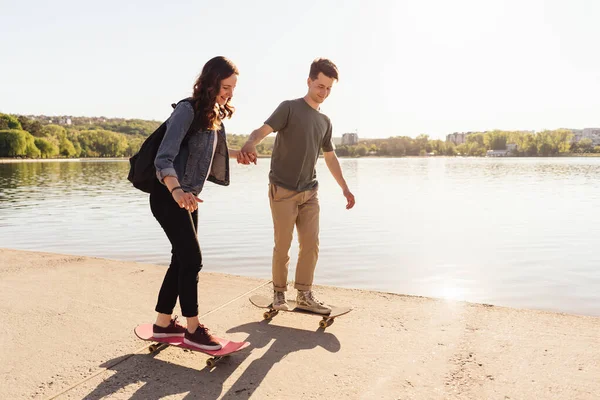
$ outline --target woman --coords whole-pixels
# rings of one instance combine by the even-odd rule
[[[207,180],[225,186],[229,185],[229,157],[236,158],[239,163],[249,164],[249,160],[238,151],[227,149],[226,136],[222,121],[232,116],[235,108],[230,104],[239,73],[235,65],[227,58],[218,56],[207,62],[195,84],[192,97],[179,102],[167,122],[166,132],[155,159],[156,174],[159,181],[150,195],[151,211],[165,232],[172,246],[172,259],[161,286],[155,311],[159,314],[153,327],[155,337],[183,337],[186,344],[207,350],[218,350],[222,346],[199,321],[197,288],[198,274],[202,267],[202,257],[197,237],[198,203],[203,201],[198,196]],[[180,325],[172,315],[178,296],[183,316],[187,318],[187,328]]]

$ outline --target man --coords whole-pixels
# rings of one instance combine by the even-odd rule
[[[280,310],[290,309],[285,298],[289,260],[289,253],[295,225],[298,233],[299,253],[294,286],[297,290],[297,303],[299,308],[327,315],[332,309],[317,299],[312,292],[313,279],[319,251],[319,203],[317,195],[318,185],[315,168],[321,148],[328,168],[340,187],[347,200],[346,208],[350,209],[355,205],[355,200],[344,179],[340,165],[334,150],[332,138],[332,125],[330,119],[320,111],[320,106],[330,94],[333,85],[338,79],[338,70],[334,63],[327,59],[320,58],[313,61],[307,81],[308,89],[307,94],[302,98],[283,101],[261,127],[253,132],[241,150],[243,156],[256,163],[257,154],[256,145],[272,132],[277,132],[271,160],[271,167],[269,175],[269,197],[274,229],[274,244],[272,264],[273,285],[274,289],[273,308]]]

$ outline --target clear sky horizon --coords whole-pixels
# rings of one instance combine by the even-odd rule
[[[210,2],[106,1],[89,4],[72,0],[19,2],[0,0],[0,34],[4,46],[0,59],[0,113],[93,116],[164,120],[171,112],[170,104],[188,95],[204,63],[217,54],[231,58],[241,71],[233,101],[238,111],[225,124],[229,133],[247,134],[259,127],[281,101],[304,96],[309,65],[315,57],[329,57],[339,66],[340,79],[321,109],[332,119],[335,137],[353,131],[366,138],[427,134],[436,139],[457,131],[577,128],[600,127],[600,54],[597,43],[600,38],[600,2],[589,0],[535,0],[486,2],[474,0],[357,1],[250,1]]]

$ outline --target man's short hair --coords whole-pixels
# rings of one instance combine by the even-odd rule
[[[331,60],[324,58],[316,58],[312,63],[310,67],[310,71],[309,76],[312,80],[317,80],[319,73],[323,73],[327,77],[335,79],[336,81],[339,80],[338,75],[338,71],[337,67]]]

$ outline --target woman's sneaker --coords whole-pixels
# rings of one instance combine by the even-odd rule
[[[153,323],[153,337],[157,338],[180,337],[184,337],[186,330],[186,328],[177,322],[177,315],[175,318],[171,320],[169,326],[164,328],[157,325]]]
[[[297,297],[297,304],[296,308],[298,308],[312,312],[322,314],[328,314],[331,312],[331,308],[324,303],[320,301],[314,296],[312,291],[306,291],[298,290]]]
[[[206,327],[200,324],[194,333],[190,333],[186,328],[184,339],[184,343],[204,350],[220,350],[223,346],[211,335]]]

